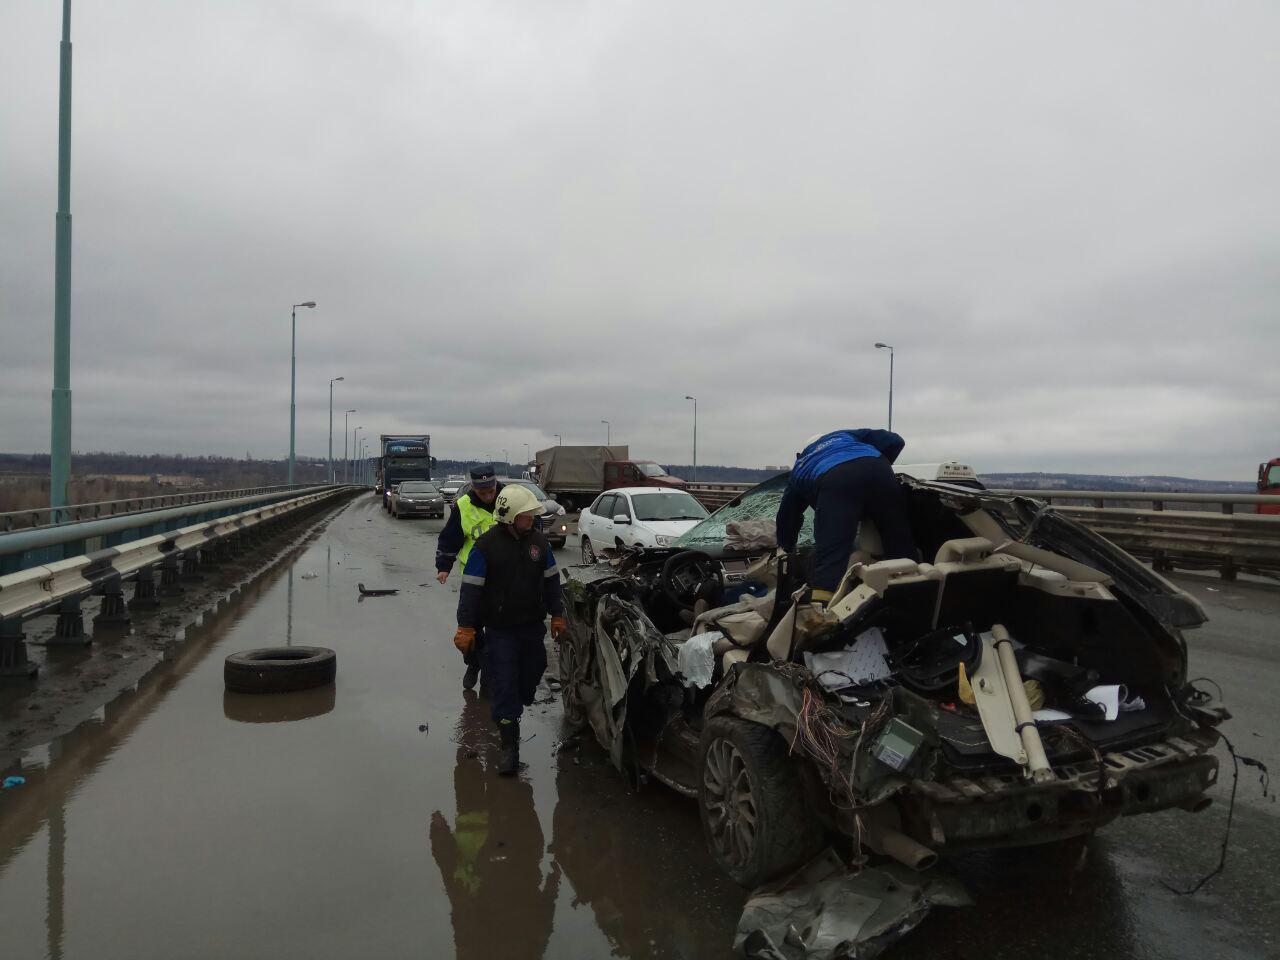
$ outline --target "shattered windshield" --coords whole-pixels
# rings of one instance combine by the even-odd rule
[[[675,543],[676,548],[699,549],[724,546],[727,523],[748,520],[775,519],[778,507],[787,484],[789,473],[784,473],[762,483],[746,493],[738,502],[722,507],[705,520],[682,535]],[[796,546],[801,547],[812,545],[814,537],[812,508],[807,508]]]

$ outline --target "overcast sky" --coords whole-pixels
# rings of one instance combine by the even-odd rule
[[[698,396],[698,460],[754,466],[787,462],[806,435],[843,426],[884,426],[888,377],[884,340],[897,348],[894,425],[907,439],[906,462],[961,457],[983,470],[1072,470],[1252,479],[1259,461],[1280,454],[1276,401],[1280,352],[1280,56],[1280,4],[1269,2],[847,3],[251,0],[76,0],[73,24],[73,440],[75,449],[283,456],[288,447],[289,305],[313,298],[320,306],[298,316],[298,452],[325,454],[329,379],[338,375],[336,445],[346,407],[367,433],[426,430],[439,456],[524,455],[524,443],[603,442],[606,418],[635,456],[689,462],[693,395]],[[0,19],[0,450],[48,450],[51,373],[59,2],[4,0]]]

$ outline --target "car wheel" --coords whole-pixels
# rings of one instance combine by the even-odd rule
[[[596,563],[597,559],[591,544],[589,537],[584,536],[581,540],[581,563],[584,565],[591,565]]]
[[[574,730],[586,725],[587,715],[576,684],[579,659],[572,639],[566,632],[557,642],[556,648],[558,661],[561,699],[566,723]]]
[[[721,868],[739,884],[750,889],[799,867],[822,849],[823,829],[806,807],[796,759],[789,755],[784,740],[770,728],[733,717],[719,716],[707,723],[702,733],[699,787],[700,812],[708,847]]]

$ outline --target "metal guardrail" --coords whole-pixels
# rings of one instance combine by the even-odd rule
[[[1280,505],[1280,496],[1272,495],[1178,492],[1151,492],[1125,491],[1013,489],[990,488],[988,492],[1030,497],[1051,503],[1062,501],[1089,501],[1095,509],[1104,509],[1108,503],[1151,503],[1153,511],[1163,511],[1171,505],[1186,504],[1220,505],[1222,513],[1230,515],[1239,512],[1247,514],[1256,510],[1236,510],[1237,505],[1255,507],[1264,504]]]
[[[123,581],[133,578],[141,591],[145,579],[152,597],[156,596],[152,567],[176,575],[178,565],[208,557],[206,551],[217,553],[231,538],[246,535],[294,513],[355,492],[354,487],[324,485],[285,499],[266,494],[223,502],[249,507],[162,533],[137,537],[120,545],[102,547],[0,576],[0,677],[25,679],[35,675],[35,666],[27,662],[21,624],[26,619],[58,609],[60,636],[63,617],[70,617],[76,634],[81,634],[79,601],[98,592],[123,610]],[[0,549],[10,537],[60,539],[69,544],[86,542],[64,538],[84,535],[69,528],[85,525],[128,524],[132,519],[134,532],[151,525],[152,515],[199,511],[200,504],[170,510],[1,535]],[[139,517],[149,518],[145,523],[136,522]]]
[[[0,533],[0,574],[12,573],[30,567],[165,532],[186,521],[197,520],[204,521],[231,514],[250,506],[283,500],[297,494],[346,489],[342,487],[323,485],[297,488],[269,488],[269,492],[231,498],[194,502],[183,506],[125,513],[112,516]]]
[[[321,491],[260,506],[217,519],[191,525],[166,533],[135,540],[123,546],[106,548],[0,577],[0,620],[26,618],[44,611],[69,597],[88,595],[106,581],[117,577],[122,579],[171,558],[209,547],[222,538],[250,530],[258,525],[330,498],[341,488],[326,487]]]
[[[726,504],[741,493],[752,488],[758,484],[752,483],[687,483],[684,489],[692,495],[701,503],[709,509],[714,510]]]
[[[307,489],[315,485],[297,484],[292,486],[285,484],[221,490],[207,490],[68,505],[60,508],[42,507],[0,513],[0,533],[21,529],[33,529],[60,524],[160,509],[268,493],[287,493],[293,490]]]

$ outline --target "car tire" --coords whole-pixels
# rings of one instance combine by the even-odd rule
[[[703,728],[699,758],[699,808],[707,845],[714,859],[735,882],[750,889],[798,868],[819,852],[825,839],[823,829],[806,807],[796,759],[788,754],[786,743],[776,732],[762,725],[727,716],[717,716]]]
[[[578,691],[575,678],[577,660],[576,649],[570,636],[566,631],[556,642],[558,673],[560,684],[560,694],[565,720],[571,730],[582,729],[587,723],[587,713]]]
[[[589,537],[583,536],[581,539],[581,563],[584,565],[591,565],[596,563],[597,559],[590,541]]]
[[[334,682],[336,672],[336,655],[333,650],[321,647],[294,646],[281,648],[260,648],[229,655],[224,662],[224,682],[227,690],[243,693],[274,693],[308,689]]]

